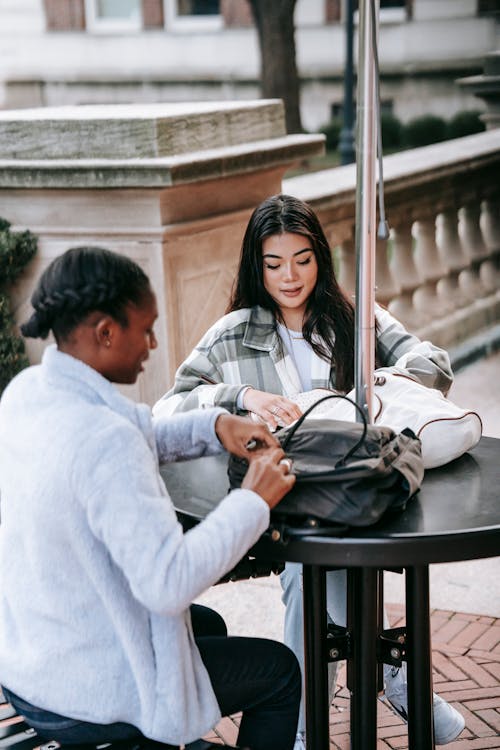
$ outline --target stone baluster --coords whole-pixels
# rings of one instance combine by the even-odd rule
[[[385,240],[376,239],[376,300],[385,306],[389,305],[390,300],[394,298],[397,293],[397,288],[392,275],[389,263],[388,248],[388,242]]]
[[[339,284],[349,297],[355,295],[356,281],[356,271],[355,248],[353,235],[344,238],[338,246],[338,255],[339,261],[338,280]]]
[[[495,198],[489,198],[483,201],[481,206],[482,210],[480,222],[481,227],[485,243],[489,251],[496,253],[500,252],[500,197],[496,196]]]
[[[480,276],[483,283],[488,291],[495,291],[500,290],[500,201],[492,199],[486,199],[481,206],[480,226],[485,245],[487,249],[488,255],[487,259],[481,264],[480,271]]]
[[[488,253],[481,231],[479,222],[481,209],[480,204],[477,200],[463,205],[458,212],[459,219],[458,230],[464,252],[469,261],[469,267],[464,269],[460,274],[460,284],[465,289],[468,296],[475,299],[480,299],[487,293],[487,289],[480,277],[480,268]]]
[[[412,331],[417,330],[428,320],[428,316],[423,315],[413,304],[413,294],[419,282],[418,274],[413,255],[412,222],[407,220],[394,226],[391,231],[391,238],[393,251],[390,266],[393,278],[399,293],[389,302],[389,310],[405,325]]]
[[[423,282],[414,292],[413,301],[416,308],[421,314],[428,315],[434,319],[441,317],[455,309],[449,300],[438,293],[438,283],[445,273],[439,254],[436,242],[436,219],[435,214],[429,215],[422,215],[414,225],[415,250],[414,255],[415,263]]]
[[[437,287],[438,294],[456,310],[469,304],[472,300],[459,284],[459,275],[468,264],[463,252],[458,231],[458,215],[455,208],[449,208],[438,214],[436,224],[436,241],[441,261],[446,271],[446,276],[439,281]]]

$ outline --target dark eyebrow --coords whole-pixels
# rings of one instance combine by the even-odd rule
[[[313,248],[308,247],[298,251],[293,254],[293,257],[295,257],[302,254],[306,252],[313,252]],[[262,256],[264,258],[271,258],[282,259],[282,256],[280,256],[275,254],[267,253]]]

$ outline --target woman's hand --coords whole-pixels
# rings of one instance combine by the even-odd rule
[[[296,479],[295,475],[291,472],[291,460],[287,459],[281,447],[254,451],[249,459],[249,468],[240,487],[252,490],[261,496],[272,510],[293,486]]]
[[[279,443],[275,437],[269,432],[267,426],[254,423],[247,418],[234,415],[228,413],[219,415],[215,423],[215,430],[218,438],[227,451],[248,460],[255,450],[261,448],[275,448],[279,447]]]
[[[274,507],[292,487],[295,482],[295,476],[291,471],[291,461],[286,458],[285,454],[276,438],[271,434],[266,426],[253,423],[246,418],[233,415],[228,413],[219,415],[215,424],[216,433],[220,441],[229,452],[248,460],[249,467],[241,486],[254,491],[261,496],[270,508]]]
[[[247,411],[252,412],[259,416],[271,429],[275,429],[279,426],[288,425],[300,417],[302,413],[301,409],[292,401],[283,396],[265,392],[252,388],[248,388],[243,397],[243,406]]]

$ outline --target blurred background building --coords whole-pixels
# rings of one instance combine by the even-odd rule
[[[255,99],[260,96],[258,39],[248,0],[0,0],[0,108],[7,109],[68,104]],[[470,89],[453,84],[457,78],[481,74],[486,54],[498,48],[500,8],[499,0],[381,0],[380,27],[381,96],[383,109],[404,121],[427,113],[448,118],[458,111],[486,108]],[[295,38],[300,85],[302,126],[309,132],[316,131],[325,123],[340,114],[343,98],[343,75],[346,43],[344,23],[348,0],[297,0],[295,15]],[[354,11],[354,29],[358,22]]]

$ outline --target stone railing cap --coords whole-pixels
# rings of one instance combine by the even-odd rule
[[[218,179],[235,175],[288,166],[306,158],[324,153],[324,135],[296,134],[237,145],[210,149],[167,157],[119,159],[0,159],[0,188],[38,189],[43,188],[145,188],[162,188],[205,180]]]
[[[384,184],[386,192],[392,192],[401,196],[404,190],[410,194],[420,185],[427,184],[432,189],[438,189],[439,181],[451,177],[469,175],[474,168],[500,162],[500,128],[423,147],[400,152],[384,157]],[[285,179],[283,183],[283,190],[311,203],[315,206],[347,202],[352,203],[356,187],[356,166],[352,164]]]

